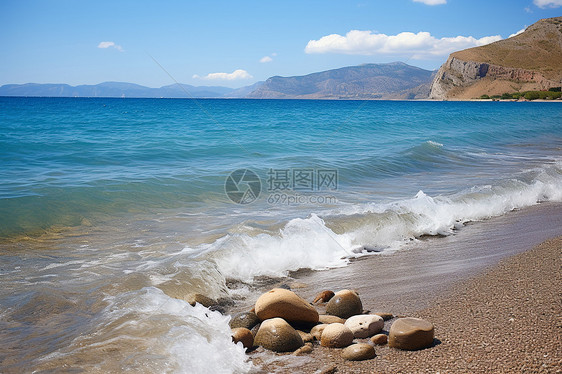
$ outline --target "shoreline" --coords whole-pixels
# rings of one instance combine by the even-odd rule
[[[349,362],[341,359],[339,350],[327,349],[315,344],[312,354],[302,356],[282,355],[258,350],[249,356],[257,365],[257,372],[315,372],[319,369],[328,371],[336,368],[338,373],[387,372],[482,372],[491,371],[510,372],[541,367],[540,352],[551,371],[560,361],[560,310],[561,294],[557,289],[560,284],[560,261],[562,250],[562,203],[546,203],[466,226],[452,237],[423,239],[411,247],[391,254],[364,257],[343,268],[293,274],[295,292],[307,300],[312,300],[315,294],[325,289],[337,290],[347,288],[358,290],[365,309],[375,312],[389,312],[397,316],[412,316],[426,319],[435,325],[437,344],[431,348],[415,352],[400,351],[383,346],[374,347],[377,355],[374,359],[360,362]],[[431,262],[448,251],[450,256],[436,263]],[[394,319],[386,322],[383,331],[387,333]],[[532,341],[533,348],[525,348]]]

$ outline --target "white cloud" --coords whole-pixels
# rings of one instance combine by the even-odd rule
[[[202,77],[198,75],[193,75],[194,80],[195,79],[218,80],[232,80],[247,79],[254,78],[246,70],[238,69],[231,73],[221,73],[223,72],[215,73],[211,73],[207,75]]]
[[[114,43],[115,42],[109,41],[102,41],[104,42],[100,42],[97,47],[99,48],[106,49],[111,47],[116,49],[122,52],[123,50],[121,46]]]
[[[512,34],[507,37],[510,38],[518,35],[522,33],[526,30],[526,25],[525,27],[515,33]]]
[[[261,63],[266,63],[271,62],[274,60],[269,56],[265,56],[263,57],[258,61]]]
[[[378,54],[399,55],[407,55],[415,59],[421,59],[425,57],[444,56],[459,50],[488,44],[502,39],[501,35],[488,36],[477,39],[471,36],[463,36],[436,38],[428,32],[403,32],[396,35],[376,34],[371,31],[351,30],[344,36],[337,34],[328,35],[316,40],[310,40],[305,48],[305,52],[310,54],[317,53],[333,53],[355,55],[374,55]]]
[[[447,0],[413,0],[414,2],[418,2],[423,3],[427,5],[434,6],[432,5],[437,5],[446,4],[447,2]]]
[[[562,6],[562,0],[533,0],[533,2],[537,7],[541,8],[545,8],[549,7],[552,8],[556,8]]]

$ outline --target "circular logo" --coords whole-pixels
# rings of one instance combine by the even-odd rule
[[[257,174],[248,169],[239,169],[234,171],[226,178],[225,185],[225,191],[230,200],[238,204],[249,204],[256,200],[259,196],[261,191],[261,181]]]

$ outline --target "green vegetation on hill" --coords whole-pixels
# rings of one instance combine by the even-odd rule
[[[490,96],[485,94],[479,97],[479,99],[486,99],[499,100],[497,99],[506,100],[517,100],[523,97],[528,100],[538,100],[536,99],[545,100],[551,100],[558,99],[562,97],[562,93],[559,87],[555,87],[547,91],[529,91],[509,93],[504,93],[501,95],[494,95]]]

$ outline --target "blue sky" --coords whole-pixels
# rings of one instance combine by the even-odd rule
[[[401,61],[427,69],[436,69],[443,63],[450,52],[508,37],[540,19],[562,15],[562,0],[326,0],[240,1],[190,0],[183,1],[111,0],[81,1],[75,0],[0,0],[0,84],[36,82],[41,83],[95,84],[107,81],[131,82],[152,87],[173,84],[173,80],[153,61],[152,57],[179,82],[197,85],[245,86],[274,75],[300,75],[349,65]]]

